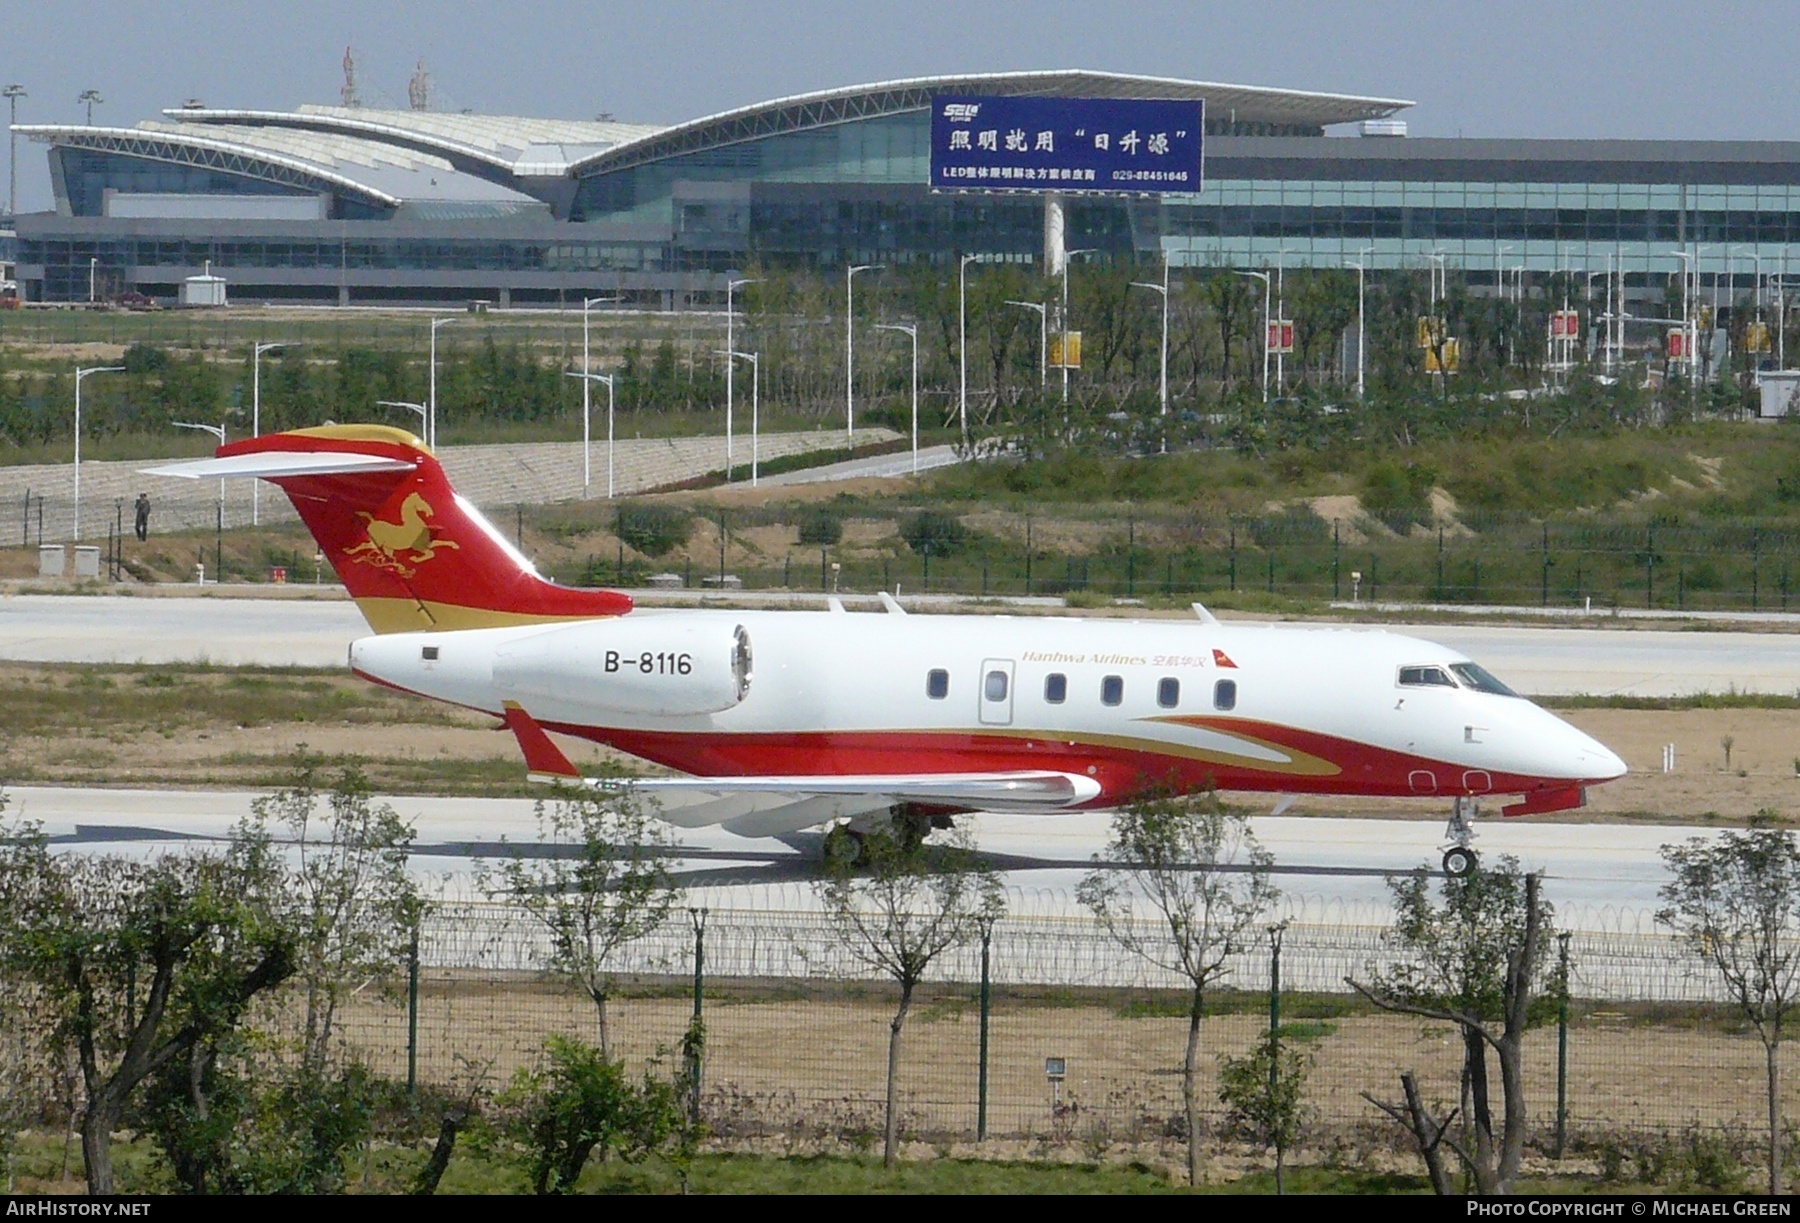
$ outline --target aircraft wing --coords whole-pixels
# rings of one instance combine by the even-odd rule
[[[1050,812],[1069,809],[1098,795],[1101,787],[1093,778],[1053,770],[1024,770],[975,773],[702,777],[625,779],[584,777],[521,706],[507,701],[504,719],[519,741],[532,779],[637,793],[657,803],[659,816],[681,827],[720,825],[742,836],[767,836],[799,830],[832,820],[880,811],[902,802],[1013,812]]]

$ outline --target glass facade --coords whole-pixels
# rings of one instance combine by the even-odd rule
[[[1168,247],[1181,263],[1259,265],[1286,250],[1288,263],[1334,265],[1369,248],[1376,267],[1418,263],[1435,252],[1455,267],[1493,271],[1497,263],[1545,272],[1563,266],[1604,267],[1609,255],[1634,269],[1667,273],[1680,265],[1673,248],[1693,248],[1700,265],[1711,267],[1737,260],[1748,273],[1754,257],[1779,261],[1800,243],[1800,185],[1660,184],[1588,182],[1276,181],[1216,179],[1202,196],[1173,197],[1164,207]]]
[[[73,216],[96,217],[104,214],[104,194],[109,189],[122,193],[212,195],[262,195],[307,196],[318,191],[210,167],[179,163],[109,151],[67,147],[52,148],[53,176],[60,182],[68,210]],[[335,219],[383,219],[392,215],[393,210],[352,195],[332,192],[331,216]]]
[[[338,185],[266,181],[251,167],[216,168],[159,161],[144,153],[55,146],[50,155],[68,218],[22,218],[18,261],[28,297],[85,300],[92,266],[122,287],[171,285],[208,262],[250,296],[312,298],[331,284],[381,285],[391,300],[413,284],[437,293],[455,286],[536,292],[721,292],[724,273],[756,264],[838,268],[849,262],[953,262],[970,250],[1031,262],[1043,256],[1043,204],[1037,194],[932,193],[928,187],[929,117],[922,109],[772,133],[607,171],[605,165],[577,179],[519,180],[516,189],[542,191],[537,202],[407,201],[394,210]],[[1337,266],[1360,257],[1376,268],[1421,267],[1433,258],[1481,283],[1501,269],[1604,271],[1609,263],[1645,280],[1678,272],[1682,248],[1701,272],[1748,277],[1759,259],[1766,275],[1800,263],[1800,144],[1452,140],[1220,133],[1208,137],[1205,191],[1164,197],[1068,196],[1065,244],[1119,255],[1166,256],[1177,266]],[[331,191],[331,220],[202,225],[102,216],[106,189],[139,194],[303,194]]]

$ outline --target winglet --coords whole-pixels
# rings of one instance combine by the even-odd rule
[[[896,598],[885,591],[880,591],[877,596],[888,614],[907,615],[906,611]]]
[[[581,774],[558,747],[552,742],[540,724],[516,702],[504,701],[503,716],[506,725],[516,737],[532,777],[559,780],[581,780]]]

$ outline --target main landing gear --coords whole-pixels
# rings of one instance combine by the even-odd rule
[[[1452,843],[1443,853],[1442,866],[1447,875],[1458,878],[1466,876],[1476,869],[1480,860],[1472,845],[1476,835],[1472,821],[1477,812],[1476,800],[1472,797],[1458,797],[1453,800],[1453,809],[1446,828],[1445,838]]]
[[[872,835],[885,835],[906,851],[916,849],[931,830],[952,828],[952,816],[939,812],[924,812],[902,805],[871,817],[858,817],[835,824],[826,832],[823,843],[823,859],[829,865],[847,869],[866,864],[868,859],[867,838]]]
[[[827,866],[842,869],[854,867],[863,861],[866,853],[863,834],[846,823],[832,825],[825,835],[822,848],[822,858]]]

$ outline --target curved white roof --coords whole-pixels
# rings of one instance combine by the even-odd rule
[[[208,165],[228,172],[290,184],[303,189],[342,191],[387,207],[401,207],[409,203],[472,203],[514,209],[538,209],[542,203],[526,193],[457,168],[449,159],[400,145],[348,134],[242,123],[187,124],[147,121],[132,129],[77,125],[19,125],[14,131],[45,142],[171,162]]]
[[[562,175],[573,162],[663,129],[650,125],[505,116],[302,105],[293,112],[185,107],[164,110],[165,117],[183,124],[276,127],[376,140],[436,151],[444,156],[478,162],[509,174],[527,176]]]
[[[1319,127],[1385,117],[1415,104],[1409,101],[1072,69],[921,77],[818,91],[739,108],[639,136],[573,164],[571,173],[585,175],[774,134],[929,108],[932,93],[949,92],[1002,95],[1204,100],[1211,119],[1226,118],[1240,122]]]
[[[20,125],[13,130],[45,142],[173,162],[199,164],[314,191],[341,191],[393,208],[467,205],[476,212],[503,214],[546,207],[543,186],[524,181],[581,177],[767,136],[928,109],[933,93],[1205,100],[1210,119],[1308,130],[1390,115],[1413,104],[1406,101],[1072,69],[924,77],[843,87],[777,99],[668,127],[624,123],[307,105],[291,111],[182,107],[130,129],[67,125]]]

